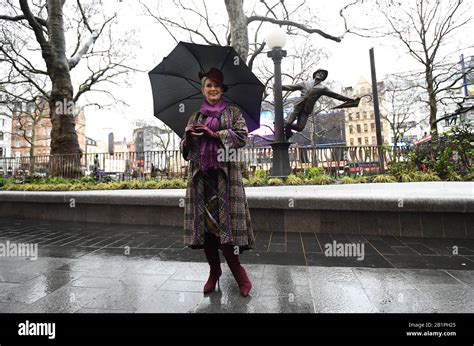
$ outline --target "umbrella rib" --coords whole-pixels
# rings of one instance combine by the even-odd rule
[[[229,48],[226,56],[220,68],[221,72],[223,68],[226,63],[227,60],[231,52],[231,48],[230,50]]]
[[[201,70],[201,72],[205,72],[202,65],[200,61],[194,53],[194,52],[187,47],[186,46],[185,44],[185,46],[186,48],[192,56],[193,56],[199,65]]]

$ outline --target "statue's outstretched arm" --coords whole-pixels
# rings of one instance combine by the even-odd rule
[[[347,97],[334,92],[327,88],[324,88],[322,91],[322,95],[333,98],[338,100],[345,101],[354,101],[354,99],[350,98]]]

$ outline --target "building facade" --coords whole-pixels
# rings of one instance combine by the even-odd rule
[[[29,156],[45,156],[50,155],[51,149],[51,134],[52,124],[49,115],[49,107],[48,103],[44,101],[38,104],[28,104],[25,109],[13,112],[12,118],[11,129],[12,156],[16,157]],[[79,111],[75,117],[75,127],[78,138],[79,146],[84,154],[86,150],[85,121],[85,117],[83,112]]]
[[[11,124],[12,120],[11,117],[10,112],[6,103],[4,103],[8,101],[7,95],[0,90],[0,157],[11,157],[11,130],[12,126]]]
[[[377,144],[374,109],[372,100],[367,97],[361,99],[359,107],[355,108],[348,108],[344,110],[345,120],[345,127],[346,145],[351,146],[377,145]],[[361,97],[365,95],[372,95],[372,86],[364,78],[360,78],[356,85],[353,87],[344,88],[344,94],[351,98]],[[382,141],[385,145],[389,144],[390,139],[389,132],[389,125],[381,113],[381,122]],[[379,93],[379,102],[382,106],[383,100]],[[383,108],[381,105],[380,110],[382,113]]]

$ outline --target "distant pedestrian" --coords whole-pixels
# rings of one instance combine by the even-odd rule
[[[95,177],[97,182],[99,180],[100,166],[98,155],[98,154],[95,155],[94,164],[94,168],[93,172]]]

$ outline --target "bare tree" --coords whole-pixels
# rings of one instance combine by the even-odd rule
[[[32,102],[24,95],[31,88],[35,89],[34,95],[39,95],[49,102],[49,116],[52,124],[51,137],[51,154],[74,154],[75,160],[72,164],[76,169],[69,171],[73,176],[80,171],[80,158],[82,152],[79,146],[75,125],[75,114],[76,104],[81,96],[90,91],[101,92],[113,97],[106,89],[97,88],[98,84],[116,81],[118,77],[127,73],[130,69],[126,64],[127,54],[120,52],[121,42],[113,39],[112,25],[116,23],[116,14],[105,17],[102,13],[102,4],[100,0],[89,2],[85,5],[78,0],[74,3],[66,3],[62,0],[51,0],[37,1],[19,0],[19,6],[11,0],[2,0],[2,12],[0,18],[2,24],[0,54],[0,71],[6,75],[1,82],[9,97],[9,102]],[[84,60],[84,65],[80,73],[77,89],[73,87],[72,72]],[[53,163],[51,174],[62,175],[61,166]],[[94,49],[100,37],[102,39],[100,47]],[[13,85],[15,90],[7,91]],[[75,40],[68,40],[75,35]],[[88,76],[80,81],[83,75]]]
[[[369,36],[393,36],[422,67],[422,71],[409,74],[417,83],[413,84],[426,92],[426,99],[422,100],[427,104],[429,111],[430,131],[433,136],[438,135],[437,122],[437,116],[440,104],[450,91],[456,88],[460,88],[459,83],[464,77],[458,66],[457,55],[461,47],[452,47],[456,40],[456,34],[472,21],[472,9],[468,1],[460,0],[421,0],[401,2],[390,0],[377,0],[375,6],[384,22],[384,27],[373,28]],[[363,36],[368,34],[367,28],[363,28]],[[473,48],[464,43],[463,49]]]
[[[384,89],[380,91],[383,99],[381,117],[387,121],[393,135],[393,140],[394,144],[397,144],[407,131],[417,126],[419,121],[415,117],[416,110],[421,101],[421,97],[411,81],[405,81],[395,77],[384,81]]]
[[[192,42],[202,42],[212,45],[232,45],[238,53],[247,63],[251,67],[257,55],[261,54],[265,46],[264,38],[259,36],[260,31],[265,23],[275,24],[285,28],[289,35],[309,35],[316,34],[326,39],[340,42],[345,34],[349,32],[348,28],[338,36],[329,34],[321,29],[313,27],[318,21],[317,17],[308,14],[308,10],[311,6],[304,0],[294,4],[290,9],[285,1],[277,0],[270,1],[266,0],[255,1],[249,5],[251,9],[247,16],[243,0],[225,0],[225,6],[228,16],[227,22],[210,13],[210,0],[190,1],[173,0],[174,6],[180,10],[176,17],[166,15],[166,11],[158,5],[151,7],[142,2],[145,13],[154,18],[170,35],[177,43],[181,37],[185,37]],[[344,7],[339,15],[344,19]],[[215,7],[215,2],[212,2],[212,7]],[[186,23],[195,23],[190,26]]]

